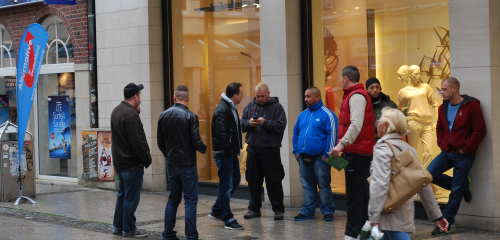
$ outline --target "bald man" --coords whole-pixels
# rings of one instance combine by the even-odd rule
[[[447,231],[441,231],[438,227],[432,231],[432,235],[443,235],[450,232],[451,225],[455,223],[455,217],[458,211],[463,197],[465,202],[469,202],[472,200],[471,183],[471,179],[468,174],[474,162],[477,149],[484,138],[486,134],[486,126],[479,100],[467,95],[460,95],[460,84],[458,80],[452,76],[442,81],[440,92],[444,99],[442,104],[439,108],[437,126],[436,124],[437,142],[442,151],[430,164],[427,169],[433,177],[433,183],[445,189],[450,190],[449,201],[442,215],[449,221],[449,227]],[[452,168],[453,168],[453,178],[443,173]]]
[[[262,186],[265,178],[268,195],[274,212],[274,220],[283,220],[284,216],[283,193],[282,181],[284,177],[284,169],[281,162],[280,151],[281,144],[287,121],[285,112],[277,97],[270,97],[270,91],[266,84],[260,83],[255,87],[256,98],[245,107],[241,121],[242,132],[246,134],[247,151],[246,172],[245,176],[251,193],[251,198],[248,209],[248,213],[244,215],[245,219],[260,217],[262,204],[261,198],[262,194]]]
[[[331,181],[331,166],[325,162],[337,142],[337,132],[338,120],[334,113],[324,105],[321,99],[321,94],[318,88],[314,87],[305,90],[305,103],[308,108],[299,115],[293,130],[293,153],[299,164],[299,173],[303,188],[304,202],[301,213],[293,218],[298,221],[314,219],[316,206],[318,202],[317,195],[317,190],[319,187],[319,205],[325,221],[333,221],[335,209],[335,205],[330,185]]]

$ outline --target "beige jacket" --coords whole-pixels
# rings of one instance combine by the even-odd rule
[[[386,140],[393,144],[397,154],[408,148],[416,156],[418,156],[415,149],[401,139],[400,135],[396,133],[390,133],[381,138],[375,145],[373,159],[371,167],[372,180],[370,186],[370,196],[368,212],[369,214],[369,220],[373,223],[379,223],[379,228],[384,230],[415,233],[414,216],[414,204],[413,199],[410,199],[392,213],[387,214],[382,211],[388,194],[391,170],[391,160],[394,156],[391,148],[382,140]],[[435,220],[443,216],[440,210],[431,187],[427,186],[418,193],[421,200],[425,208],[430,220]]]

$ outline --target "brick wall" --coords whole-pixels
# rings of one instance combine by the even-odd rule
[[[16,54],[18,50],[20,41],[25,30],[31,23],[42,23],[47,16],[54,15],[58,16],[65,24],[70,34],[74,49],[74,64],[88,63],[88,52],[89,48],[87,20],[87,0],[77,0],[76,5],[45,5],[43,2],[0,9],[0,22],[8,31],[13,41]]]

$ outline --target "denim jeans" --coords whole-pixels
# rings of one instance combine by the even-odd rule
[[[331,185],[331,166],[325,162],[320,157],[315,160],[313,164],[305,164],[301,156],[298,157],[300,178],[303,188],[304,202],[301,213],[309,217],[314,217],[317,203],[317,185],[319,189],[320,210],[323,215],[330,214],[334,215],[335,209],[335,204],[332,193],[330,183]]]
[[[468,155],[457,152],[453,153],[447,152],[443,150],[430,164],[427,169],[433,177],[433,183],[443,188],[451,191],[448,203],[442,215],[447,219],[450,224],[454,224],[454,219],[459,209],[466,187],[468,175],[475,159],[475,155]],[[443,174],[445,172],[453,167],[453,177]]]
[[[382,240],[411,240],[410,235],[406,232],[389,231],[385,231]]]
[[[230,208],[230,199],[233,194],[236,190],[241,180],[239,164],[238,156],[226,157],[221,153],[214,154],[214,159],[215,163],[218,168],[219,186],[219,191],[217,200],[212,208],[212,212],[216,214],[220,213],[222,214],[222,218],[225,223],[229,223],[235,220]]]
[[[182,195],[184,192],[185,210],[185,234],[188,239],[198,239],[198,233],[196,228],[198,193],[198,175],[196,166],[188,166],[172,164],[167,164],[167,172],[170,189],[169,199],[165,211],[165,225],[163,235],[163,240],[171,240],[178,239],[174,230],[176,219],[176,215],[178,207],[182,199]]]
[[[113,229],[116,231],[123,230],[123,236],[129,236],[138,231],[135,225],[136,221],[135,212],[140,200],[140,192],[142,188],[144,172],[144,167],[138,165],[127,170],[115,172],[117,173],[119,180],[119,191],[118,191],[113,224]]]

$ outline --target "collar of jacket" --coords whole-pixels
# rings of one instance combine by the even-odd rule
[[[319,109],[323,106],[323,102],[320,100],[319,102],[309,107],[308,109],[312,111],[315,111]]]
[[[380,139],[379,141],[387,140],[392,139],[397,139],[401,140],[403,138],[399,135],[401,134],[395,133],[389,133],[385,135],[381,138]]]
[[[363,89],[363,90],[365,89],[363,85],[364,84],[358,83],[350,87],[343,89],[344,93],[344,97],[348,96],[350,93],[356,90]]]
[[[386,101],[390,100],[390,97],[382,92],[380,93],[378,98],[372,98],[370,95],[370,99],[371,99],[373,105],[380,104],[382,101]]]
[[[172,106],[175,107],[179,107],[187,109],[189,108],[185,105],[180,103],[176,103]]]
[[[135,110],[136,111],[138,110],[135,108],[129,103],[125,101],[122,101],[121,104],[123,104],[123,105],[131,108]]]
[[[227,97],[225,93],[222,93],[221,96],[221,100],[225,101],[225,102],[229,103],[232,109],[236,109],[236,105],[233,103],[231,99]]]

